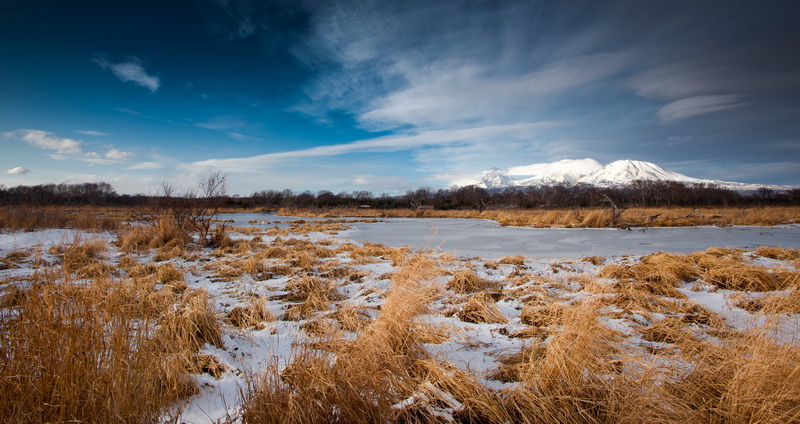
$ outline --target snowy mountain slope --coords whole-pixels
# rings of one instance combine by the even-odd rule
[[[580,178],[578,182],[599,186],[612,186],[629,183],[636,180],[653,181],[672,181],[690,184],[708,182],[706,181],[694,178],[672,171],[663,168],[655,164],[648,162],[629,160],[618,160],[607,165],[601,169],[589,175]]]
[[[602,169],[602,165],[594,159],[587,158],[585,159],[566,159],[551,163],[536,164],[525,166],[513,167],[508,170],[508,176],[520,176],[519,184],[525,186],[552,185],[564,184],[571,185],[579,182],[582,177]]]
[[[519,185],[517,181],[512,177],[508,176],[505,171],[498,168],[492,168],[481,173],[480,183],[476,184],[480,187],[488,189],[501,188],[509,187]]]
[[[595,159],[582,159],[578,160],[566,160],[550,163],[533,164],[526,166],[513,167],[506,171],[496,168],[484,171],[476,185],[488,189],[494,189],[518,186],[542,186],[586,184],[601,187],[615,187],[627,185],[637,180],[650,181],[671,181],[686,184],[712,184],[726,189],[740,191],[754,191],[764,188],[780,191],[795,188],[788,186],[751,184],[694,178],[664,168],[649,162],[630,160],[619,160],[602,167]]]

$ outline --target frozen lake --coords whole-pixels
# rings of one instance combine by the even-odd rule
[[[494,221],[470,219],[412,218],[385,218],[377,223],[353,223],[353,229],[339,233],[339,237],[361,242],[379,243],[390,246],[408,246],[413,249],[431,249],[449,252],[462,257],[478,256],[492,258],[521,254],[530,257],[553,258],[579,258],[587,256],[615,256],[631,254],[642,255],[660,251],[676,253],[688,253],[714,247],[730,247],[752,249],[761,245],[800,248],[800,226],[796,225],[769,227],[696,227],[635,229],[630,231],[615,229],[576,229],[501,227]],[[230,214],[223,217],[235,221],[235,225],[247,226],[249,220],[288,221],[299,219],[265,214]]]

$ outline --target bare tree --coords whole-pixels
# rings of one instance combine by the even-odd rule
[[[196,206],[192,215],[192,222],[199,235],[199,240],[202,245],[207,246],[212,245],[211,226],[216,220],[222,206],[222,202],[227,190],[227,181],[229,174],[224,173],[220,170],[215,170],[204,175],[199,178],[197,184],[199,190],[200,198],[195,201]]]

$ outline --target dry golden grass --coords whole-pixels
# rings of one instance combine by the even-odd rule
[[[261,297],[252,298],[243,306],[236,306],[228,312],[226,321],[239,328],[263,327],[265,323],[273,321],[277,318],[267,309],[265,299]]]
[[[456,316],[462,321],[472,323],[497,323],[504,324],[508,323],[508,319],[504,316],[497,306],[495,301],[492,297],[485,293],[479,293],[470,296],[465,304],[456,312]]]
[[[573,208],[547,209],[530,209],[474,210],[353,209],[331,208],[322,210],[298,209],[280,209],[277,214],[287,216],[322,217],[369,217],[380,218],[387,217],[466,218],[491,219],[505,226],[548,227],[606,227],[612,225],[611,213],[608,208],[588,208],[577,210]],[[725,207],[701,208],[683,208],[673,207],[651,208],[632,207],[624,210],[618,220],[618,225],[662,227],[709,225],[770,225],[787,224],[800,222],[800,211],[797,207],[767,206],[744,208]]]
[[[203,345],[208,344],[224,349],[222,338],[222,331],[215,311],[210,303],[210,297],[206,290],[188,290],[184,292],[176,309],[164,315],[161,319],[156,333],[156,337],[168,351],[177,352],[197,352]]]
[[[327,344],[336,354],[313,353],[310,349],[299,352],[289,366],[281,374],[277,367],[272,367],[251,382],[244,395],[243,421],[247,423],[258,422],[315,423],[342,422],[379,422],[397,419],[398,411],[391,407],[415,390],[414,372],[416,362],[427,357],[420,341],[420,328],[414,320],[415,316],[426,311],[432,290],[423,285],[428,269],[425,261],[411,259],[393,277],[393,286],[381,310],[381,315],[365,328],[356,339],[349,343]]]
[[[479,277],[470,269],[455,271],[451,280],[447,284],[447,288],[457,293],[464,294],[474,293],[495,287],[496,283]]]
[[[684,255],[657,253],[645,257],[633,265],[620,265],[614,264],[605,266],[598,275],[605,278],[626,279],[649,283],[653,289],[661,287],[665,290],[667,286],[677,287],[680,283],[701,279],[722,289],[756,291],[767,291],[782,290],[796,285],[800,279],[799,273],[782,269],[770,269],[748,263],[743,260],[742,252],[737,250],[711,248],[705,251]],[[654,294],[674,296],[653,291]]]
[[[155,422],[161,420],[180,400],[193,393],[194,387],[184,374],[179,362],[174,357],[157,348],[153,340],[155,321],[118,313],[109,298],[117,296],[115,285],[83,286],[43,283],[26,290],[16,303],[17,314],[0,313],[0,414],[5,422]]]
[[[42,206],[37,207],[27,206],[1,206],[0,211],[0,228],[6,229],[32,231],[37,229],[58,228],[65,228],[95,231],[108,230],[115,230],[132,214],[132,210],[91,207],[77,207],[66,209],[62,207]]]
[[[159,253],[166,253],[175,250],[181,252],[193,240],[185,229],[179,225],[171,217],[164,217],[152,225],[131,225],[121,230],[117,243],[120,249],[125,252],[133,252],[145,250],[153,248],[159,249]],[[173,255],[168,257],[174,257],[179,255]]]
[[[800,258],[800,249],[783,248],[779,247],[769,246],[760,246],[753,252],[757,255],[773,259],[780,260],[791,260]]]

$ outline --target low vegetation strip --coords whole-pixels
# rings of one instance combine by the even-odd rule
[[[39,243],[35,232],[15,234],[14,247],[1,247],[0,258],[0,417],[7,422],[327,422],[567,422],[798,422],[800,416],[800,251],[767,245],[753,250],[714,248],[685,255],[658,253],[640,257],[592,257],[571,261],[510,256],[494,260],[456,257],[447,253],[351,243],[335,234],[344,227],[301,223],[282,230],[228,227],[219,222],[204,235],[165,216],[118,227],[113,234],[70,231],[53,244]]]
[[[683,208],[668,207],[656,208],[633,207],[615,212],[608,208],[548,208],[526,209],[447,210],[425,209],[365,209],[345,208],[311,209],[284,208],[277,211],[278,215],[288,216],[327,218],[345,217],[372,218],[450,218],[487,219],[496,221],[503,226],[578,228],[633,227],[675,227],[712,225],[717,226],[765,226],[800,223],[800,207],[768,207],[740,208],[729,207]]]

